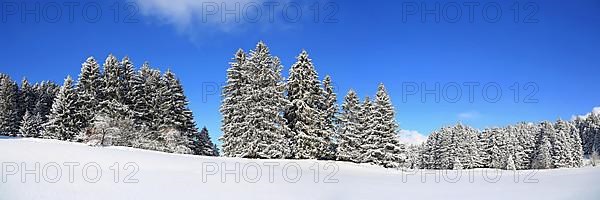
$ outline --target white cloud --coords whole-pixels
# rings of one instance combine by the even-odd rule
[[[234,20],[232,15],[227,15],[228,17],[223,19],[221,10],[226,9],[230,10],[236,8],[236,3],[240,7],[236,13],[242,13],[241,6],[251,2],[254,3],[261,4],[263,0],[239,0],[235,1],[221,0],[134,0],[140,9],[141,14],[147,16],[156,17],[164,23],[171,24],[180,30],[194,29],[194,26],[201,25],[206,25],[216,27],[223,31],[227,31],[240,22]],[[210,14],[213,10],[215,14]]]
[[[592,113],[596,114],[600,114],[600,107],[594,107],[592,111]]]
[[[225,33],[239,33],[249,29],[266,31],[275,24],[280,28],[290,28],[283,24],[281,19],[283,6],[290,5],[287,1],[247,0],[130,0],[135,2],[139,8],[141,15],[158,20],[158,23],[173,26],[180,33],[188,36],[193,40],[209,35],[219,35]]]
[[[470,119],[475,119],[481,117],[481,114],[479,112],[475,111],[468,111],[470,112],[466,112],[460,113],[457,115],[459,119],[465,119],[463,120]]]
[[[587,113],[583,115],[573,115],[571,118],[571,120],[573,120],[577,118],[577,117],[584,118],[584,119],[588,117],[591,113],[597,114],[600,114],[600,107],[595,107],[591,110],[593,111],[590,113]]]
[[[427,140],[427,136],[424,135],[419,133],[418,131],[410,130],[401,130],[399,134],[399,137],[401,141],[407,144],[419,144],[423,143]]]

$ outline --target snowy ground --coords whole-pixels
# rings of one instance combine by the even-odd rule
[[[90,147],[80,144],[48,140],[0,138],[0,161],[2,165],[2,182],[0,182],[0,200],[41,199],[47,200],[114,199],[299,199],[482,199],[542,199],[546,200],[555,199],[581,200],[586,199],[600,199],[600,168],[588,168],[533,171],[520,171],[516,182],[513,171],[478,170],[462,172],[460,178],[455,178],[458,171],[429,171],[405,172],[366,165],[360,165],[342,162],[332,162],[305,160],[298,161],[280,160],[254,160],[231,158],[217,158],[170,154],[119,147]],[[436,176],[440,179],[437,183]]]

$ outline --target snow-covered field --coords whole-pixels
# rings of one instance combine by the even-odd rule
[[[232,158],[218,158],[184,155],[178,155],[119,147],[91,147],[81,144],[49,140],[31,139],[0,138],[0,157],[2,175],[0,185],[0,200],[41,199],[47,200],[136,199],[288,199],[480,199],[528,199],[562,199],[569,200],[600,199],[600,168],[565,169],[536,171],[519,171],[519,176],[515,178],[514,172],[489,170],[462,171],[459,179],[456,171],[425,171],[405,172],[373,166],[348,163],[305,160],[255,160]]]

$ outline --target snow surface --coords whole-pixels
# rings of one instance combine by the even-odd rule
[[[308,160],[254,160],[237,158],[209,157],[170,154],[122,147],[91,147],[81,144],[50,140],[5,138],[0,138],[0,157],[2,177],[0,184],[0,200],[41,199],[47,200],[114,199],[257,199],[408,199],[508,199],[512,200],[525,199],[570,199],[600,199],[600,168],[587,168],[532,171],[519,171],[520,176],[516,184],[513,171],[499,171],[489,169],[480,169],[472,171],[463,171],[461,178],[457,181],[448,180],[455,177],[457,171],[432,171],[406,172],[374,166],[349,163]],[[502,174],[498,181],[486,181],[482,174],[488,173],[489,179],[493,179],[498,172]],[[239,164],[237,172],[226,174],[223,169],[213,168],[222,166],[230,170],[234,169]],[[119,176],[115,184],[115,168],[110,167],[119,162]],[[94,165],[101,168],[101,175],[95,184],[96,173]],[[434,173],[442,174],[447,172],[448,176],[440,176],[439,183],[434,180]],[[71,171],[68,166],[70,162],[79,163]],[[40,175],[40,182],[36,184],[35,175]],[[56,172],[59,167],[61,171],[61,176],[56,176]],[[315,172],[317,164],[320,170],[317,177]],[[83,169],[85,164],[89,165],[85,174]],[[296,172],[296,167],[301,168],[300,175]],[[263,174],[257,176],[258,167]],[[235,182],[236,175],[240,178],[239,182]],[[126,168],[126,163],[135,163]],[[36,163],[40,164],[38,169],[34,168]],[[221,175],[227,178],[223,182]],[[421,179],[426,177],[425,184]],[[279,165],[271,169],[271,165]]]

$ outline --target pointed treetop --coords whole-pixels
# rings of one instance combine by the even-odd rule
[[[201,132],[205,132],[208,133],[208,130],[206,126],[202,126],[204,127],[201,129]]]
[[[310,61],[309,56],[306,50],[303,49],[300,53],[297,58],[299,59],[297,60],[306,60]]]
[[[236,52],[236,57],[240,57],[244,56],[245,58],[245,51],[241,48],[239,48]]]
[[[378,86],[378,90],[385,91],[386,91],[385,87],[383,83],[380,83]]]
[[[458,127],[462,127],[463,126],[462,121],[463,120],[458,120],[456,126]]]
[[[121,73],[124,73],[125,76],[128,76],[128,74],[133,74],[135,70],[135,67],[133,63],[128,56],[125,56],[121,61],[121,66],[124,71]]]
[[[21,86],[24,87],[28,87],[30,85],[29,82],[26,77],[23,77]]]
[[[325,90],[325,92],[330,93],[335,95],[335,91],[333,83],[331,77],[328,75],[326,75],[322,83]]]
[[[113,61],[113,60],[116,61],[117,59],[111,52],[107,57],[106,61],[110,61],[108,60]]]
[[[259,41],[256,46],[255,52],[260,53],[267,53],[267,54],[269,53],[269,49],[265,43],[263,41]]]
[[[64,85],[66,85],[68,84],[66,83],[70,83],[68,85],[73,82],[73,80],[71,76],[69,75],[67,75],[66,79],[65,77]]]
[[[105,73],[110,73],[115,70],[116,70],[116,67],[118,67],[119,63],[117,59],[113,54],[109,54],[105,61],[104,66]]]
[[[169,81],[173,81],[178,83],[179,81],[177,77],[176,76],[176,75],[172,70],[168,69],[167,70],[164,74],[163,77]]]
[[[82,63],[81,72],[83,72],[79,75],[82,75],[86,73],[93,72],[99,67],[97,62],[93,56],[91,56],[87,58],[85,62]]]
[[[246,54],[243,49],[239,48],[241,49],[238,49],[235,55],[235,58],[238,62],[246,60]]]
[[[149,70],[150,68],[150,63],[148,61],[144,61],[144,63],[142,65],[141,69]]]
[[[377,97],[380,98],[384,98],[389,99],[389,96],[385,87],[383,83],[380,83],[378,86],[377,93]]]
[[[357,97],[357,93],[352,89],[348,89],[350,90],[348,91],[346,96],[348,97],[352,96],[353,97]]]
[[[364,100],[364,104],[370,104],[371,102],[371,100],[369,96],[366,96]]]
[[[265,46],[267,45],[263,42],[265,41],[260,40],[257,44],[257,48],[259,46]]]
[[[392,107],[390,97],[383,83],[381,83],[378,87],[378,89],[376,95],[376,101],[381,102],[379,103],[390,104],[391,108]]]

